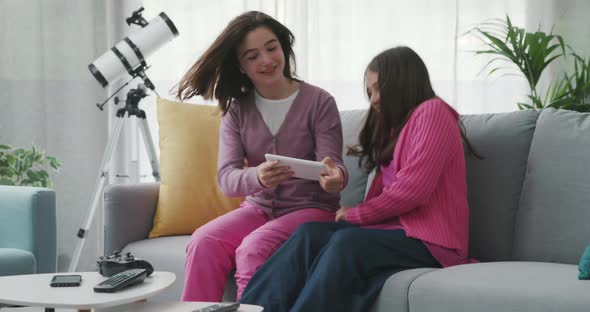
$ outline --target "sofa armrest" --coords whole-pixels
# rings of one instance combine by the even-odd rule
[[[122,250],[127,244],[148,238],[149,233],[152,228],[157,205],[159,190],[159,183],[138,183],[136,184],[111,184],[106,187],[104,193],[104,254],[109,255],[116,250]]]
[[[0,247],[25,250],[34,254],[36,263],[36,273],[51,273],[57,271],[57,232],[56,201],[55,190],[37,187],[19,186],[0,186]]]

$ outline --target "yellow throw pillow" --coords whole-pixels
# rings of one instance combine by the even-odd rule
[[[239,198],[228,198],[220,190],[217,183],[217,171],[218,139],[220,120],[220,114],[216,114],[217,107],[213,106],[181,103],[158,98],[157,105],[160,136],[160,186],[158,204],[153,227],[149,237],[190,234],[199,227],[219,216],[237,208],[243,199]]]

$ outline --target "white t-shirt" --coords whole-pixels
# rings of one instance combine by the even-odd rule
[[[270,131],[273,136],[277,133],[285,118],[295,98],[299,92],[299,89],[286,98],[277,100],[273,100],[267,99],[263,97],[254,89],[256,107],[261,114],[263,119]]]

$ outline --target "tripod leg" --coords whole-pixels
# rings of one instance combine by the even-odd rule
[[[91,202],[85,218],[86,221],[83,228],[82,226],[78,231],[77,236],[79,239],[73,256],[68,268],[68,272],[74,272],[78,264],[81,252],[89,229],[92,224],[92,221],[105,186],[106,181],[111,159],[121,133],[121,131],[125,122],[125,116],[120,116],[115,121],[114,131],[108,142],[105,150],[103,156],[100,169]]]
[[[146,118],[138,118],[140,124],[140,128],[144,142],[144,144],[147,150],[148,155],[152,169],[152,174],[156,181],[160,181],[159,168],[159,164],[155,148],[149,128]]]

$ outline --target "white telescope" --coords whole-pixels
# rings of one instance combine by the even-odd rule
[[[145,76],[144,72],[147,67],[145,59],[179,34],[177,29],[169,17],[163,11],[148,23],[141,16],[142,8],[134,13],[131,17],[126,20],[128,24],[134,23],[143,27],[122,40],[109,50],[92,62],[88,67],[92,74],[104,88],[118,79],[126,72],[134,78],[140,76],[144,80],[147,87],[153,90],[153,85]]]
[[[110,161],[127,118],[133,116],[137,118],[153,172],[154,179],[159,182],[159,164],[153,141],[150,133],[145,111],[141,110],[138,105],[142,98],[147,97],[146,86],[155,92],[155,87],[144,72],[148,67],[145,59],[179,34],[178,30],[165,13],[161,13],[148,23],[141,15],[143,6],[126,19],[127,25],[136,24],[142,27],[118,43],[108,51],[88,65],[89,70],[102,87],[106,87],[114,82],[127,72],[133,78],[122,86],[101,104],[96,104],[101,111],[104,105],[116,94],[129,84],[134,78],[139,77],[143,79],[144,84],[139,84],[137,88],[129,90],[125,102],[125,107],[117,110],[115,123],[113,132],[107,143],[102,159],[94,192],[91,198],[84,222],[77,232],[78,242],[68,269],[69,272],[74,272],[77,267],[86,237],[91,225],[105,187],[110,165]],[[115,105],[119,99],[115,98]]]

